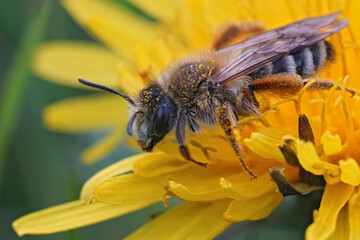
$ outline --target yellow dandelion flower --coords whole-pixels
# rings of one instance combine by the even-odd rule
[[[299,118],[299,126],[293,125],[294,131],[299,130],[298,136],[288,134],[279,138],[260,133],[253,132],[251,137],[245,140],[246,145],[255,146],[251,150],[260,155],[264,155],[264,151],[272,148],[273,152],[281,150],[286,161],[291,165],[300,166],[299,177],[296,181],[284,179],[282,174],[278,175],[281,171],[274,169],[274,173],[270,171],[274,181],[278,183],[280,192],[282,185],[290,185],[282,190],[283,195],[304,194],[320,188],[325,182],[325,189],[319,210],[314,212],[314,221],[308,228],[306,232],[306,239],[351,239],[359,237],[359,233],[356,228],[354,210],[350,209],[357,206],[357,187],[360,183],[359,154],[358,143],[359,119],[356,115],[360,98],[356,96],[352,97],[346,94],[346,90],[335,92],[336,85],[328,94],[316,97],[313,93],[305,93],[302,99],[297,99],[305,102],[300,105],[302,114]],[[283,124],[290,124],[290,119],[297,115],[297,109],[288,106],[286,112],[280,110],[283,106],[278,106],[278,111],[270,123],[275,123],[276,118]],[[271,153],[266,158],[274,158]],[[344,78],[344,87],[348,78]],[[306,139],[306,135],[311,137]]]
[[[137,17],[123,9],[106,1],[95,0],[89,1],[69,0],[62,3],[79,23],[109,46],[117,56],[95,45],[60,43],[45,44],[34,64],[39,74],[50,79],[74,84],[69,78],[83,77],[95,82],[110,80],[105,84],[113,87],[117,86],[130,93],[144,86],[142,76],[155,76],[174,59],[210,45],[214,35],[221,27],[230,22],[262,22],[270,29],[303,18],[339,11],[349,20],[350,24],[344,31],[330,38],[332,45],[340,51],[334,65],[319,75],[339,81],[328,91],[315,91],[310,88],[314,81],[309,81],[297,97],[289,97],[284,100],[256,95],[264,107],[261,115],[242,118],[239,122],[242,130],[238,137],[242,143],[247,163],[258,179],[251,181],[247,172],[243,171],[233,150],[219,128],[204,128],[202,134],[189,136],[189,145],[193,158],[209,164],[206,169],[182,160],[171,135],[158,144],[154,153],[137,155],[118,162],[96,174],[83,187],[79,200],[50,208],[21,217],[12,224],[18,235],[53,233],[92,224],[132,212],[160,201],[166,205],[169,198],[176,197],[185,201],[151,221],[130,235],[127,239],[166,239],[170,236],[175,239],[191,238],[196,239],[212,239],[234,222],[266,218],[278,205],[286,195],[307,193],[325,187],[320,208],[314,212],[314,221],[306,231],[306,239],[355,239],[360,237],[358,219],[358,186],[360,182],[360,151],[358,147],[360,126],[360,98],[347,92],[346,88],[358,90],[360,85],[356,80],[360,76],[358,43],[360,35],[359,22],[360,3],[353,1],[312,1],[290,2],[285,0],[263,1],[228,0],[219,2],[203,1],[153,1],[150,5],[142,1],[132,0],[133,4],[160,21],[152,22]],[[49,126],[62,131],[87,131],[112,125],[118,132],[90,151],[89,158],[93,160],[105,154],[117,143],[124,128],[122,102],[116,96],[102,97],[66,100],[45,109],[45,119]],[[58,61],[59,65],[47,68],[46,61],[63,55]],[[119,112],[108,109],[106,117],[101,115],[100,110],[105,107],[122,108]],[[74,57],[80,65],[69,64],[66,59]],[[84,126],[75,123],[79,122],[91,122]],[[75,115],[67,116],[69,112],[75,110]],[[94,61],[102,56],[101,61]],[[60,66],[65,68],[58,72]]]

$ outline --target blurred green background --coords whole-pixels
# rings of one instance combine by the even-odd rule
[[[48,131],[42,124],[42,109],[47,105],[68,97],[84,94],[88,91],[69,88],[44,81],[34,76],[28,66],[31,53],[35,43],[58,39],[75,39],[95,41],[75,23],[57,1],[33,0],[2,0],[0,6],[0,156],[0,239],[18,239],[11,227],[11,222],[22,215],[54,205],[77,199],[82,185],[86,180],[98,171],[116,161],[135,153],[121,146],[104,160],[90,166],[82,165],[79,160],[80,153],[87,147],[103,136],[103,133],[80,135],[70,135]],[[269,218],[261,221],[234,224],[226,231],[216,239],[302,239],[306,226],[312,222],[312,211],[318,204],[320,197],[318,192],[306,197],[288,197]],[[151,215],[166,210],[161,203],[144,210],[115,219],[69,232],[42,236],[24,236],[23,240],[36,239],[121,239],[148,221]],[[46,1],[50,3],[48,16],[38,14]],[[116,1],[129,7],[129,4],[123,1]],[[172,206],[180,201],[174,200]]]

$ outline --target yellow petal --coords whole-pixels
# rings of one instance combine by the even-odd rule
[[[297,149],[297,156],[299,160],[300,163],[304,169],[312,173],[317,175],[321,175],[323,172],[321,166],[321,161],[318,156],[313,144],[310,142],[297,141],[296,147]]]
[[[97,44],[87,42],[75,41],[55,41],[40,45],[35,54],[32,63],[32,67],[36,74],[42,78],[53,82],[74,87],[83,87],[83,85],[78,82],[78,78],[81,78],[98,83],[101,83],[113,88],[117,88],[117,73],[116,69],[119,59],[106,49]]]
[[[255,131],[274,139],[295,139],[294,135],[296,135],[298,131],[294,130],[294,127],[284,126],[278,126],[276,127],[257,127]]]
[[[349,2],[345,1],[348,6],[345,10],[344,15],[349,21],[349,26],[343,34],[342,32],[342,40],[351,43],[348,45],[353,45],[348,50],[344,52],[346,59],[345,59],[348,72],[349,76],[353,79],[358,79],[360,75],[360,70],[356,64],[359,60],[358,50],[356,46],[360,41],[360,27],[357,23],[359,18],[359,13],[360,3],[357,1],[351,1],[351,4],[348,4]],[[359,85],[358,81],[351,81],[349,87],[359,89],[360,85]]]
[[[107,44],[123,56],[132,59],[132,51],[136,45],[146,45],[150,46],[155,36],[155,23],[150,22],[138,15],[111,1],[105,0],[63,0],[62,2],[64,6],[69,12],[78,22],[86,27],[99,39]]]
[[[327,131],[325,131],[321,138],[321,143],[323,146],[324,151],[326,155],[330,155],[335,154],[341,151],[342,149],[341,140],[338,134],[333,135],[328,129]]]
[[[127,111],[127,106],[124,100],[118,96],[106,95],[90,95],[92,96],[77,97],[69,98],[50,105],[45,108],[43,113],[44,123],[49,129],[59,131],[73,133],[80,133],[97,130],[107,127],[111,127],[115,125],[123,128],[126,126],[128,117],[126,113]]]
[[[191,134],[187,135],[189,151],[194,159],[202,162],[211,164],[216,163],[224,163],[228,162],[234,163],[234,160],[239,162],[230,144],[226,138],[221,136],[222,132],[216,132],[216,128],[213,127],[209,129],[209,132],[214,130],[212,135],[205,133],[200,135],[198,134]],[[164,140],[157,144],[156,148],[163,152],[167,153],[171,153],[171,155],[179,159],[183,159],[178,149],[176,142],[172,141],[175,137],[170,135]],[[205,128],[201,129],[205,132],[206,130]]]
[[[141,199],[156,199],[160,201],[166,192],[164,188],[170,179],[176,183],[169,190],[170,194],[174,190],[174,195],[178,195],[184,198],[195,199],[199,200],[217,199],[225,196],[219,184],[220,178],[225,175],[232,181],[237,182],[249,181],[250,178],[247,172],[242,171],[241,167],[212,165],[205,168],[187,162],[187,167],[181,165],[174,168],[158,165],[159,169],[154,171],[158,174],[154,175],[151,172],[152,167],[141,169],[138,165],[135,169],[136,175],[121,176],[113,178],[97,186],[95,190],[96,200],[111,204],[118,204],[129,201],[141,201]],[[155,155],[148,155],[156,162],[155,158],[169,158],[162,154]],[[252,169],[257,173],[259,169]],[[146,161],[146,158],[139,162]],[[149,161],[149,164],[144,166],[151,166]],[[143,176],[138,176],[139,172]],[[127,194],[118,194],[122,192]],[[165,171],[167,168],[169,171]]]
[[[192,48],[192,50],[208,47],[211,41],[212,33],[212,27],[209,21],[212,15],[208,15],[208,8],[205,6],[208,5],[207,1],[181,1],[178,16],[179,18],[176,23],[178,24],[182,34]]]
[[[245,144],[249,147],[251,151],[262,157],[270,159],[275,159],[283,163],[285,163],[286,162],[278,146],[281,142],[281,140],[279,139],[272,138],[265,135],[257,132],[253,132],[250,138],[244,140]]]
[[[200,201],[200,200],[207,201],[211,199],[225,198],[225,193],[222,188],[220,184],[220,179],[225,176],[232,182],[245,182],[251,184],[249,175],[246,171],[242,171],[240,167],[226,167],[209,165],[207,168],[202,168],[194,165],[190,167],[183,170],[174,172],[167,176],[173,181],[173,185],[170,186],[170,192],[174,191],[175,195],[180,196],[185,199]],[[257,174],[258,172],[258,168],[252,170]]]
[[[119,62],[117,66],[118,78],[118,86],[126,93],[130,94],[130,95],[140,91],[141,89],[145,87],[145,86],[141,80],[139,74],[136,72],[140,70],[136,67],[138,70],[136,71],[134,66],[132,66],[123,62]]]
[[[74,201],[72,202],[52,207],[26,215],[14,221],[12,225],[17,234],[21,236],[28,234],[47,234],[64,231],[85,226],[103,221],[132,212],[139,209],[146,207],[147,203],[134,204],[128,205],[109,205],[100,203],[82,204],[81,201]]]
[[[270,28],[276,27],[280,25],[289,23],[299,18],[298,15],[302,14],[303,12],[301,8],[301,4],[296,4],[296,11],[289,11],[289,7],[292,4],[286,3],[282,0],[276,0],[272,2],[267,2],[255,1],[251,6],[251,10],[256,18],[260,21],[264,22]]]
[[[353,186],[340,182],[335,185],[331,185],[327,184],[324,192],[319,210],[314,216],[314,222],[307,228],[306,233],[306,239],[314,239],[319,240],[326,239],[335,231],[337,218],[340,211],[349,199],[353,191]]]
[[[251,184],[249,175],[246,171],[242,171],[240,167],[224,167],[217,165],[210,165],[206,168],[202,168],[191,164],[188,168],[168,174],[166,180],[168,184],[164,187],[171,193],[184,199],[194,201],[208,201],[226,197],[225,193],[219,183],[221,178],[226,175],[231,182],[244,182]],[[252,170],[257,174],[259,172],[257,168]]]
[[[349,239],[349,232],[350,234],[349,225],[349,213],[347,208],[345,207],[343,207],[339,213],[337,220],[336,227],[335,231],[332,234],[327,240],[334,240],[345,239]],[[309,239],[307,240],[311,240],[313,239]]]
[[[250,180],[238,183],[231,182],[223,178],[220,179],[220,185],[227,197],[234,199],[252,199],[264,195],[269,192],[272,192],[276,190],[276,185],[271,179],[269,173],[261,174],[256,180]]]
[[[92,164],[106,156],[110,153],[116,148],[123,137],[125,132],[125,125],[118,125],[114,130],[113,128],[112,132],[83,152],[81,156],[81,161],[85,164]]]
[[[164,187],[169,195],[174,196],[187,201],[211,201],[218,200],[224,198],[225,198],[225,194],[222,192],[220,188],[210,188],[212,187],[196,190],[198,191],[194,191],[182,184],[177,182],[170,179],[169,179],[167,183],[164,186]]]
[[[349,216],[350,234],[350,240],[355,240],[360,238],[360,220],[359,222],[360,216],[360,195],[359,191],[354,194],[351,197],[349,201]]]
[[[125,173],[131,171],[133,166],[134,162],[140,159],[145,158],[149,154],[140,154],[122,160],[115,163],[102,170],[90,178],[83,186],[80,196],[80,200],[84,202],[88,202],[92,200],[93,196],[93,192],[94,186],[100,183],[109,179],[114,176]]]
[[[150,178],[144,178],[130,173],[119,176],[114,177],[110,179],[95,186],[94,191],[94,196],[97,201],[109,204],[123,204],[144,203],[142,202],[150,203],[154,203],[162,200],[164,195],[165,191],[163,187],[165,180],[163,176]]]
[[[151,66],[151,69],[154,76],[156,76],[166,67],[174,60],[178,57],[177,52],[181,51],[181,46],[175,46],[180,44],[174,42],[168,43],[163,39],[157,39],[153,42],[151,50],[145,46],[141,46],[136,49],[135,54],[136,58],[136,62],[140,69],[145,69]],[[175,47],[178,47],[175,51]]]
[[[172,20],[175,14],[175,12],[178,2],[178,0],[166,1],[168,0],[153,0],[150,5],[148,2],[139,0],[129,0],[129,3],[130,2],[139,8],[146,13],[153,17],[163,21],[168,22]]]
[[[169,156],[163,153],[154,153],[150,154],[145,158],[140,159],[134,163],[133,171],[138,175],[144,177],[153,177],[180,170],[182,170],[190,166],[191,163],[179,159],[173,156]]]
[[[151,177],[147,174],[145,178],[135,174],[122,175],[115,177],[96,186],[94,192],[96,200],[102,202],[110,204],[126,204],[131,202],[152,201],[162,201],[165,193],[187,200],[196,201],[208,201],[226,197],[219,185],[220,174],[225,173],[230,177],[240,177],[249,179],[248,173],[244,172],[240,173],[229,168],[221,169],[211,169],[211,167],[204,169],[198,166],[188,164],[188,168],[179,168],[179,170],[172,169],[168,172],[161,170],[164,174]],[[149,159],[157,157],[161,158],[163,156],[159,155],[151,156]],[[146,161],[145,158],[139,161]]]
[[[248,1],[240,1],[242,2],[231,0],[225,1],[202,1],[204,10],[203,9],[204,14],[207,19],[206,19],[212,26],[217,27],[225,22],[231,21],[235,21],[240,22],[244,21],[244,17],[243,12],[248,11],[243,9]],[[202,16],[195,16],[195,20],[200,21]]]
[[[252,220],[252,221],[261,219],[265,218],[279,205],[283,198],[281,194],[277,192],[271,192],[256,198],[248,199],[236,199],[232,201],[223,216],[227,221],[234,222],[238,222],[248,220]]]
[[[358,164],[354,159],[350,158],[346,160],[341,160],[339,161],[339,165],[341,169],[341,173],[340,178],[343,182],[351,185],[356,186],[360,184],[360,169]]]
[[[314,174],[319,175],[324,175],[326,181],[330,184],[334,184],[340,181],[340,169],[337,165],[329,163],[325,161],[320,160],[314,146],[312,142],[306,142],[299,140],[296,141],[297,156],[301,165],[306,170]]]
[[[227,222],[220,216],[226,208],[228,201],[216,201],[218,202],[210,203],[186,202],[173,208],[170,210],[159,216],[136,231],[127,237],[126,240],[157,239],[195,239],[199,240],[206,239],[212,239],[228,227],[231,224]]]

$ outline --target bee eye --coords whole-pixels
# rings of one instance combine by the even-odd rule
[[[154,119],[153,132],[155,136],[160,137],[164,136],[167,133],[169,116],[169,110],[167,105],[165,104],[163,104],[158,110],[156,114]]]

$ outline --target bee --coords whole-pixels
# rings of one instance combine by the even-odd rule
[[[306,79],[315,75],[326,63],[334,59],[334,50],[331,44],[324,39],[340,31],[348,25],[348,21],[344,19],[337,19],[339,12],[327,15],[305,19],[282,27],[256,34],[244,40],[225,47],[215,48],[179,59],[167,67],[145,88],[140,91],[134,99],[119,92],[102,85],[79,79],[82,84],[108,91],[121,96],[129,103],[131,116],[127,128],[128,134],[134,136],[139,146],[145,151],[149,151],[171,131],[175,132],[176,139],[181,155],[187,160],[206,168],[206,164],[192,158],[187,146],[186,137],[186,128],[198,133],[201,124],[208,125],[218,124],[224,131],[243,167],[252,178],[256,178],[243,159],[242,147],[236,137],[236,128],[239,117],[259,114],[259,104],[253,92],[269,91],[276,95],[285,96],[297,93],[308,80]],[[312,86],[319,89],[328,89],[334,85],[330,80],[318,79]],[[225,35],[230,31],[224,31],[223,35],[217,41],[217,46],[224,46],[229,36]],[[234,35],[233,28],[230,34]]]

